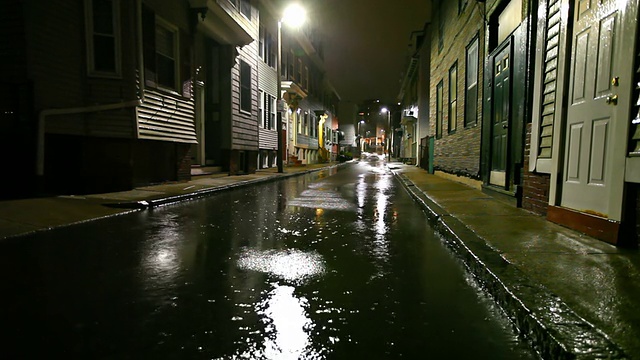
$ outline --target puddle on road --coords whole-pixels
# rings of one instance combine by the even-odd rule
[[[271,275],[289,282],[302,283],[313,277],[322,275],[325,271],[325,265],[321,255],[315,252],[304,252],[296,249],[280,250],[260,250],[245,248],[240,254],[238,261],[238,267],[245,270],[257,271]]]

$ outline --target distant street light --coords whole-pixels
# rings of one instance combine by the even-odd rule
[[[294,28],[300,27],[306,20],[306,12],[299,4],[291,4],[284,10],[282,18],[278,19],[277,48],[277,121],[276,125],[277,129],[278,150],[277,161],[277,168],[278,173],[283,173],[283,147],[282,119],[284,108],[281,85],[282,77],[282,24],[283,22]]]
[[[385,139],[387,150],[387,157],[389,162],[390,160],[390,155],[391,151],[390,144],[390,139],[388,138],[389,134],[387,131]],[[389,130],[391,129],[390,118],[390,111],[388,108],[384,107],[381,110],[382,114],[386,112],[388,116],[388,120],[387,129]],[[393,134],[393,132],[390,133]]]

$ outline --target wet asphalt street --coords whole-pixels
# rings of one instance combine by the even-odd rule
[[[4,330],[0,358],[52,357],[94,359],[428,359],[534,359],[527,346],[515,338],[509,323],[477,287],[460,262],[444,246],[427,223],[425,216],[381,162],[375,158],[317,173],[220,193],[210,197],[13,239],[0,244],[0,278],[2,286],[0,317]]]

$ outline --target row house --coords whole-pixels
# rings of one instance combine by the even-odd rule
[[[262,100],[261,105],[262,113],[260,135],[260,166],[265,167],[273,166],[277,153],[277,116],[282,116],[283,158],[288,165],[309,164],[336,159],[336,151],[338,122],[336,108],[340,98],[328,79],[324,65],[323,40],[313,19],[309,19],[299,28],[292,28],[284,24],[278,24],[284,10],[282,1],[265,0],[258,3],[260,9],[259,62],[259,87]],[[281,72],[278,80],[277,67],[278,55],[281,62]],[[278,54],[278,26],[280,26],[280,54]],[[277,104],[278,94],[283,101],[281,105]],[[281,94],[276,93],[279,79]]]
[[[3,80],[2,115],[3,154],[13,154],[3,163],[13,174],[14,190],[2,197],[29,195],[43,191],[84,193],[122,190],[146,184],[190,179],[193,166],[217,166],[231,174],[254,172],[257,166],[258,145],[258,11],[249,0],[185,1],[138,0],[134,1],[109,0],[45,1],[12,1],[9,11],[2,11],[3,29],[0,50],[4,54],[0,70]]]
[[[258,85],[259,137],[259,153],[258,164],[259,168],[267,168],[277,166],[278,145],[277,122],[277,101],[278,97],[277,90],[279,78],[277,73],[278,41],[277,35],[278,29],[278,21],[273,12],[273,6],[269,7],[263,1],[258,4],[260,16],[258,46]],[[283,160],[286,156],[286,152],[283,151]]]
[[[429,156],[429,149],[433,149],[433,137],[429,137],[430,123],[429,119],[430,111],[429,97],[430,85],[430,42],[430,27],[427,22],[422,30],[411,32],[408,59],[401,86],[397,99],[401,112],[399,127],[394,132],[394,148],[398,148],[393,154],[404,161],[429,169],[429,164],[433,164],[433,158]]]
[[[535,42],[535,73],[532,81],[533,103],[531,121],[527,125],[529,129],[524,188],[526,206],[545,215],[550,220],[581,231],[614,244],[638,246],[640,170],[640,114],[640,60],[638,56],[638,0],[619,1],[611,0],[592,1],[540,0],[533,22],[537,24]]]
[[[408,98],[405,93],[413,88],[407,85],[401,101],[407,114],[415,105],[423,113],[422,99],[429,99],[427,147],[432,144],[432,153],[416,154],[430,162],[436,172],[471,178],[487,193],[544,216],[549,220],[618,245],[638,245],[639,156],[639,70],[637,26],[638,0],[621,1],[609,0],[498,0],[476,1],[433,1],[434,21],[425,26],[426,34],[422,47],[430,48],[430,56],[416,50],[416,57],[429,56],[430,76],[414,76],[418,89],[429,88],[429,96],[418,93],[416,97]]]
[[[3,81],[3,92],[20,89],[19,94],[3,99],[1,113],[12,114],[3,125],[3,146],[12,145],[2,153],[14,157],[5,163],[16,182],[17,193],[32,194],[36,190],[74,192],[112,191],[155,182],[187,179],[190,175],[190,146],[197,141],[193,126],[194,102],[191,72],[192,31],[189,7],[158,1],[138,1],[98,0],[70,1],[42,1],[13,1],[2,13],[4,27],[8,28],[0,45],[4,60],[0,69]]]
[[[196,106],[195,126],[198,138],[197,145],[193,145],[192,152],[196,165],[206,167],[215,167],[232,175],[255,172],[258,167],[259,145],[259,116],[263,116],[261,111],[264,106],[258,90],[258,77],[261,61],[259,61],[259,10],[248,0],[189,0],[195,28],[194,51],[194,71],[196,94]]]
[[[286,117],[284,153],[308,163],[335,158],[337,120],[335,109],[339,97],[325,76],[321,41],[310,25],[303,31],[291,31],[283,40],[283,71],[279,80],[276,67],[277,20],[263,7],[270,1],[231,0],[188,0],[173,2],[157,0],[81,0],[70,2],[58,0],[44,2],[12,0],[6,11],[2,12],[1,62],[0,137],[5,168],[14,176],[7,177],[2,197],[28,196],[45,191],[81,193],[115,191],[153,183],[187,180],[200,169],[218,169],[231,175],[254,172],[257,168],[275,166],[277,155],[277,86],[280,79],[287,106],[282,109]]]

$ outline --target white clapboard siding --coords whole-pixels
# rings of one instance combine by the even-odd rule
[[[195,117],[194,100],[164,94],[152,89],[145,89],[145,98],[143,104],[138,107],[138,135],[140,139],[147,139],[162,140],[175,142],[197,143],[196,138],[194,122]]]

